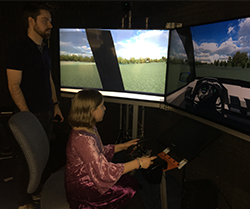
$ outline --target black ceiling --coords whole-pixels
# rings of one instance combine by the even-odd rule
[[[168,22],[182,23],[184,26],[188,26],[208,23],[242,17],[250,16],[250,1],[56,1],[52,2],[58,9],[57,16],[60,16],[60,19],[64,19],[64,22],[59,23],[67,27],[74,26],[79,27],[80,24],[85,27],[101,27],[118,28],[122,27],[122,18],[128,16],[125,19],[125,27],[128,27],[128,19],[129,11],[131,11],[131,28],[146,28],[146,18],[149,18],[148,25],[149,28],[164,28]],[[124,6],[126,2],[130,6]],[[71,21],[75,19],[75,23]]]
[[[146,28],[146,18],[148,18],[148,28],[164,28],[168,22],[182,23],[185,26],[190,26],[226,20],[237,18],[250,16],[250,1],[47,1],[56,8],[55,14],[53,17],[53,22],[54,26],[63,27],[87,27],[110,28],[122,28],[122,18],[127,16],[124,27],[129,27],[128,22],[129,11],[131,11],[131,28]],[[6,13],[0,16],[4,17],[9,16],[10,19],[20,13],[22,7],[25,3],[25,1],[0,1],[0,10],[1,14]],[[13,20],[20,21],[17,17]],[[124,6],[126,2],[129,6]],[[5,19],[1,21],[9,21]]]

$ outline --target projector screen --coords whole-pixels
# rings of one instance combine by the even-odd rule
[[[104,96],[108,96],[112,97],[161,102],[164,102],[165,96],[168,48],[169,44],[169,30],[149,30],[121,29],[91,29],[69,28],[61,28],[59,32],[60,46],[60,70],[61,92],[70,92],[74,93],[84,88],[92,88],[100,90]]]
[[[166,103],[170,105],[218,123],[247,134],[250,134],[250,53],[250,18],[240,18],[226,21],[177,29],[171,31],[167,81]]]

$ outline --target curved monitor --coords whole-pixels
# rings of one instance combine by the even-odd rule
[[[250,18],[242,18],[232,20],[172,30],[170,42],[167,82],[167,92],[166,103],[170,105],[234,129],[243,133],[250,134],[250,57]]]

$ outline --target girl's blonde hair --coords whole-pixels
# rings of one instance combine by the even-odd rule
[[[91,112],[92,110],[97,108],[101,103],[103,101],[103,97],[101,93],[99,91],[91,89],[86,89],[78,92],[74,97],[72,101],[71,107],[69,112],[68,121],[71,127],[82,127],[93,128],[96,123],[96,121]]]

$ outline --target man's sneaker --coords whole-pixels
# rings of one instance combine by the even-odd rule
[[[19,206],[18,209],[35,209],[35,207],[31,204],[26,204],[28,205]]]
[[[41,198],[41,194],[39,193],[35,194],[34,195],[33,193],[32,198],[34,202],[39,202]]]

